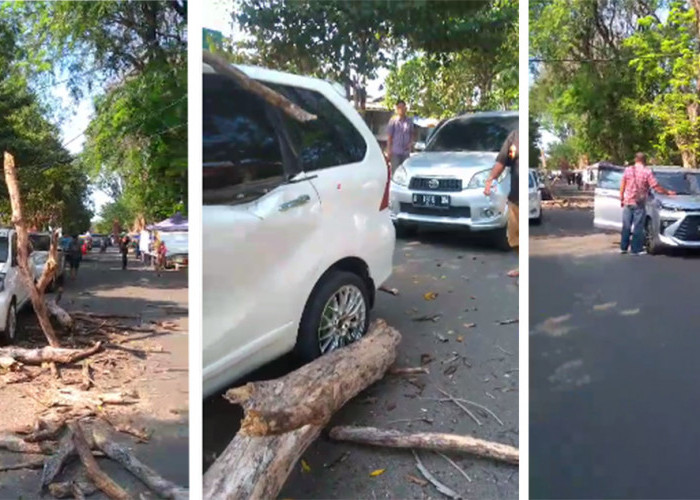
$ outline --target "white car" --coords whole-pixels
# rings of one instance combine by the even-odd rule
[[[0,229],[0,344],[12,343],[16,340],[17,328],[17,311],[31,301],[29,291],[20,276],[17,258],[17,233],[11,229]],[[30,272],[35,275],[34,262],[30,257],[29,262]]]
[[[540,224],[542,221],[542,202],[541,185],[536,174],[533,170],[529,170],[528,180],[529,206],[529,220],[536,224]]]
[[[317,118],[303,124],[205,65],[203,80],[203,392],[206,397],[254,369],[292,350],[305,362],[361,338],[366,332],[376,290],[391,274],[395,234],[389,213],[389,170],[376,139],[357,112],[332,84],[318,79],[247,66],[237,66],[242,72],[279,92]]]
[[[35,270],[35,279],[38,281],[43,273],[45,265],[48,259],[51,237],[51,233],[30,233],[29,237],[32,248],[32,252],[29,258],[33,261]],[[48,291],[55,289],[56,285],[62,283],[64,279],[65,261],[65,253],[59,248],[57,252],[57,261],[56,272],[54,278],[47,288]]]

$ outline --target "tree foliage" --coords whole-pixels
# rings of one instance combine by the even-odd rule
[[[507,94],[499,97],[504,101],[512,100],[513,87],[517,93],[517,28],[513,29],[517,20],[517,3],[511,0],[456,2],[444,0],[359,0],[351,2],[339,2],[332,0],[242,0],[232,18],[250,38],[229,46],[237,53],[240,62],[247,61],[277,69],[335,80],[344,85],[348,94],[352,94],[358,107],[365,108],[367,82],[376,77],[378,68],[395,68],[400,59],[413,59],[413,64],[394,79],[396,85],[408,80],[406,74],[424,73],[437,64],[445,67],[445,78],[453,78],[455,85],[470,81],[463,95],[447,98],[441,103],[438,90],[433,87],[421,106],[435,107],[438,112],[449,105],[467,103],[471,108],[476,94],[483,105],[491,98],[489,86],[505,71],[503,65],[507,65],[510,88]],[[505,47],[504,40],[514,32],[516,42]],[[467,65],[469,69],[469,77],[458,75]],[[508,49],[502,63],[498,58],[504,47]],[[427,88],[431,83],[424,77],[423,82]],[[446,87],[443,83],[438,82],[436,87]]]
[[[101,88],[94,100],[95,114],[85,133],[85,145],[79,164],[90,173],[93,182],[117,198],[113,201],[129,212],[129,220],[141,215],[151,220],[167,217],[177,211],[186,212],[187,188],[187,60],[186,3],[181,1],[129,1],[120,2],[42,2],[17,4],[11,12],[28,28],[22,38],[28,65],[36,80],[54,83],[68,73],[67,84],[76,99],[95,88]]]
[[[574,155],[621,162],[629,161],[636,150],[647,151],[659,163],[697,166],[700,159],[700,125],[697,120],[700,103],[700,45],[697,1],[565,0],[530,2],[530,52],[536,61],[531,68],[535,78],[530,100],[531,111],[541,123],[566,143],[563,149]]]

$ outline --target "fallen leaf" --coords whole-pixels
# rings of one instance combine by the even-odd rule
[[[457,369],[457,365],[453,364],[449,366],[448,367],[444,372],[444,375],[448,375],[447,376],[451,375],[455,373]]]
[[[476,323],[465,323],[462,325],[466,328],[472,328],[476,327]]]
[[[302,470],[304,473],[309,473],[311,472],[311,468],[307,462],[302,458],[301,460],[301,464]]]
[[[433,315],[425,315],[413,318],[412,321],[419,322],[428,322],[426,321],[438,322],[440,319],[442,315],[440,314],[435,314]]]
[[[514,324],[519,322],[520,321],[516,318],[517,319],[509,319],[498,321],[498,324],[501,325],[507,325]]]
[[[443,280],[447,278],[446,275],[442,275],[440,279],[444,279]]]
[[[463,335],[462,337],[461,335],[457,337],[456,340],[458,342],[463,342]]]
[[[434,360],[434,358],[431,354],[425,353],[426,354],[421,354],[421,365],[425,365],[428,364]]]
[[[386,405],[386,409],[387,411],[391,411],[395,409],[397,405],[394,403],[390,403]]]
[[[371,477],[375,477],[381,475],[385,472],[386,469],[379,469],[372,471],[370,474]]]
[[[439,341],[444,343],[449,341],[448,340],[446,337],[439,333],[436,333],[434,334]]]
[[[407,478],[409,482],[411,482],[420,486],[424,486],[428,485],[428,481],[417,477],[407,473],[406,478]]]
[[[426,292],[424,295],[424,299],[427,301],[431,301],[436,299],[438,295],[438,293],[434,292]]]

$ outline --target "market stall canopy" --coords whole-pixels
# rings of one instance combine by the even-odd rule
[[[165,232],[188,231],[188,223],[187,218],[183,217],[178,211],[175,215],[156,224],[147,227],[149,230],[153,230]]]

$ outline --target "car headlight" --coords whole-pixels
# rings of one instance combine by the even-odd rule
[[[404,187],[408,185],[408,180],[409,176],[404,166],[399,166],[394,173],[392,178],[393,182],[399,185]]]
[[[492,169],[488,169],[478,172],[473,175],[468,184],[467,189],[477,189],[484,188],[487,180],[489,177]]]

